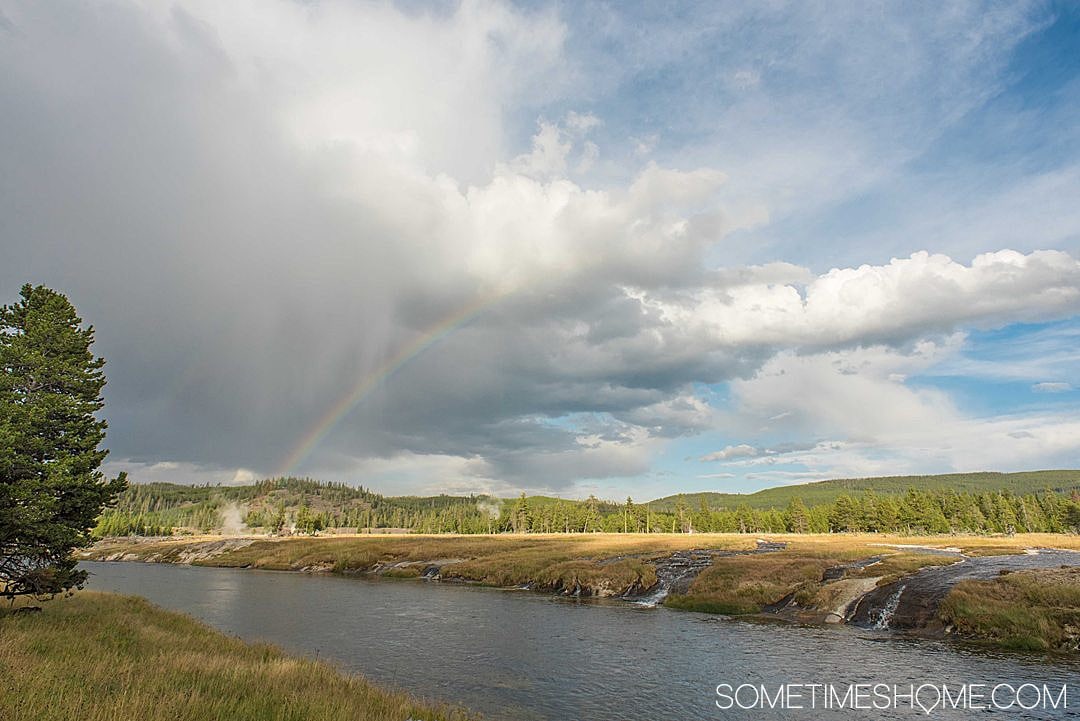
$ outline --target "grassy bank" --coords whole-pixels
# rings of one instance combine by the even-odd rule
[[[1080,649],[1080,567],[1048,570],[1026,571],[1007,574],[992,580],[966,581],[959,584],[948,594],[940,610],[941,619],[963,636],[983,640],[996,646],[1020,650],[1042,650],[1075,651]]]
[[[904,551],[878,546],[859,538],[832,537],[827,539],[795,540],[783,551],[772,554],[718,558],[694,580],[686,594],[669,597],[665,605],[680,609],[736,615],[761,613],[767,607],[790,597],[799,608],[809,611],[830,612],[840,603],[844,595],[836,593],[838,579],[846,581],[868,579],[883,584],[924,567],[955,562],[954,557],[915,551]],[[826,571],[838,572],[836,578],[825,581]],[[872,565],[860,566],[869,559],[873,560]]]
[[[460,711],[421,703],[403,694],[379,689],[359,677],[343,674],[329,664],[288,656],[272,646],[246,643],[219,633],[186,616],[165,611],[137,598],[82,591],[74,597],[47,602],[42,613],[21,616],[0,612],[0,717],[7,721],[35,721],[78,718],[83,721],[150,720],[200,721],[237,720],[404,721],[408,719],[460,721],[471,717]]]
[[[531,535],[432,535],[265,538],[212,537],[162,540],[116,539],[101,542],[82,556],[86,558],[195,563],[201,565],[347,573],[375,573],[395,577],[417,577],[434,565],[443,579],[468,581],[495,586],[529,585],[538,589],[579,589],[586,595],[614,595],[632,587],[647,587],[656,581],[652,560],[686,549],[747,550],[755,546],[755,536],[733,534],[601,534]],[[713,565],[698,576],[686,594],[668,597],[669,606],[719,613],[755,613],[791,594],[806,608],[830,608],[838,602],[835,584],[822,583],[825,570],[880,556],[879,562],[866,568],[848,570],[842,575],[849,580],[880,578],[883,583],[927,565],[951,562],[952,558],[926,553],[915,546],[956,547],[971,555],[1013,554],[1032,547],[1080,548],[1080,535],[1023,534],[1010,537],[967,536],[905,537],[870,534],[772,535],[767,538],[787,542],[788,548],[776,553],[715,558]]]
[[[1080,550],[1080,536],[1053,534],[1022,534],[1009,537],[971,536],[901,537],[866,534],[768,536],[788,543],[786,550],[769,554],[718,558],[694,580],[685,594],[670,596],[664,604],[672,608],[733,615],[757,614],[785,599],[791,598],[797,611],[805,612],[804,620],[820,620],[830,613],[841,614],[847,603],[876,585],[884,585],[925,567],[953,563],[956,557],[927,552],[927,548],[957,549],[970,556],[980,556],[1019,553],[1028,548],[1058,548]],[[843,572],[828,581],[824,579],[826,571],[844,568]],[[872,565],[862,565],[866,560],[874,558]],[[1075,584],[1080,582],[1080,577],[1072,577]]]
[[[656,581],[651,559],[687,549],[745,550],[754,547],[754,537],[731,535],[591,534],[569,535],[528,535],[487,536],[419,535],[294,538],[245,540],[214,538],[152,541],[125,539],[101,542],[81,557],[89,559],[139,560],[162,562],[190,562],[199,565],[290,570],[325,571],[348,574],[373,572],[394,577],[416,577],[432,565],[438,565],[442,579],[467,581],[496,586],[531,585],[539,589],[579,589],[590,595],[614,595],[634,586],[650,586]]]

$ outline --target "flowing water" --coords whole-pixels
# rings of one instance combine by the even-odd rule
[[[1021,554],[965,558],[957,556],[958,562],[949,565],[929,567],[893,583],[880,586],[859,600],[852,615],[852,621],[860,625],[897,630],[933,627],[937,625],[936,616],[940,603],[954,586],[960,581],[991,579],[1005,572],[1080,566],[1080,553],[1066,550],[1040,549]]]
[[[644,597],[625,597],[639,605],[650,608],[659,606],[670,593],[685,593],[696,576],[711,564],[714,557],[735,554],[722,552],[690,551],[679,551],[655,564],[657,582],[654,588]]]
[[[883,606],[872,617],[874,621],[873,629],[881,630],[886,630],[890,628],[890,624],[899,605],[902,594],[906,589],[906,585],[899,585],[896,589],[887,599]]]
[[[993,653],[945,642],[902,640],[880,631],[850,627],[806,627],[750,622],[621,602],[560,598],[523,591],[504,591],[417,581],[366,580],[276,572],[133,563],[86,563],[90,588],[141,595],[162,606],[188,613],[223,631],[250,640],[267,640],[294,652],[329,660],[348,670],[425,697],[459,703],[495,719],[630,721],[725,719],[928,719],[921,710],[908,707],[874,711],[717,708],[716,685],[809,683],[962,684],[1011,682],[1069,686],[1068,707],[1024,712],[936,709],[928,718],[1080,718],[1080,672],[1080,661]]]

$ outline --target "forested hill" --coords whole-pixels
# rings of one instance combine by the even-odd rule
[[[797,497],[808,507],[831,503],[844,494],[854,495],[870,492],[880,495],[900,495],[912,488],[930,491],[952,491],[972,494],[1005,491],[1020,495],[1050,491],[1067,494],[1074,490],[1080,490],[1080,470],[1040,470],[1036,471],[1007,473],[990,472],[841,479],[770,488],[750,494],[741,494],[710,492],[673,495],[651,501],[650,506],[657,511],[672,511],[681,503],[693,508],[699,507],[703,500],[709,507],[733,509],[744,505],[754,509],[785,508]]]
[[[271,479],[247,486],[191,486],[159,483],[130,485],[116,505],[102,514],[94,531],[96,536],[143,535],[208,532],[289,534],[328,531],[347,533],[395,530],[426,533],[569,532],[802,532],[865,531],[925,533],[952,532],[1080,531],[1080,470],[1003,473],[983,473],[838,480],[769,489],[751,494],[697,493],[672,496],[648,502],[562,499],[536,496],[505,499],[483,496],[386,497],[361,487],[296,478]]]

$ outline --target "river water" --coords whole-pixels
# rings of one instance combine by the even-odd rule
[[[1080,661],[987,652],[947,642],[906,640],[881,632],[850,627],[805,627],[753,622],[614,601],[573,600],[520,591],[504,591],[418,581],[371,580],[277,572],[134,563],[84,563],[91,574],[88,588],[140,595],[163,607],[186,612],[231,635],[272,642],[290,651],[329,660],[348,670],[426,698],[453,702],[481,712],[490,719],[645,721],[716,719],[845,719],[986,718],[1003,719],[1080,718]],[[808,709],[810,694],[787,703],[805,708],[762,709],[747,688],[740,701],[754,709],[718,709],[717,684],[832,684],[840,694],[852,683],[899,685],[948,684],[953,691],[966,684],[1026,683],[1045,684],[1056,694],[1068,683],[1067,708],[1008,709],[932,708],[931,715],[906,703],[877,710]],[[921,697],[929,707],[939,693],[926,690]],[[1029,706],[1037,697],[1030,691],[1020,698]],[[1000,704],[1016,698],[1003,690]]]

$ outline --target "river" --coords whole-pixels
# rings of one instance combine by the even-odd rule
[[[718,709],[716,685],[832,683],[840,691],[855,683],[910,685],[1033,683],[1057,690],[1068,682],[1067,709],[1006,710],[934,709],[929,718],[1080,718],[1080,661],[988,652],[949,642],[900,639],[887,633],[844,626],[804,627],[747,621],[612,601],[583,601],[536,594],[415,581],[369,580],[279,572],[209,568],[162,564],[88,562],[89,588],[140,595],[161,606],[187,613],[224,632],[249,640],[269,641],[293,652],[326,659],[384,685],[398,687],[419,696],[461,704],[494,719],[633,721],[724,719],[912,719],[929,717],[909,704],[874,711],[806,709],[810,696],[787,702],[805,709]],[[938,694],[923,693],[927,707]],[[747,688],[743,705],[755,705]]]

